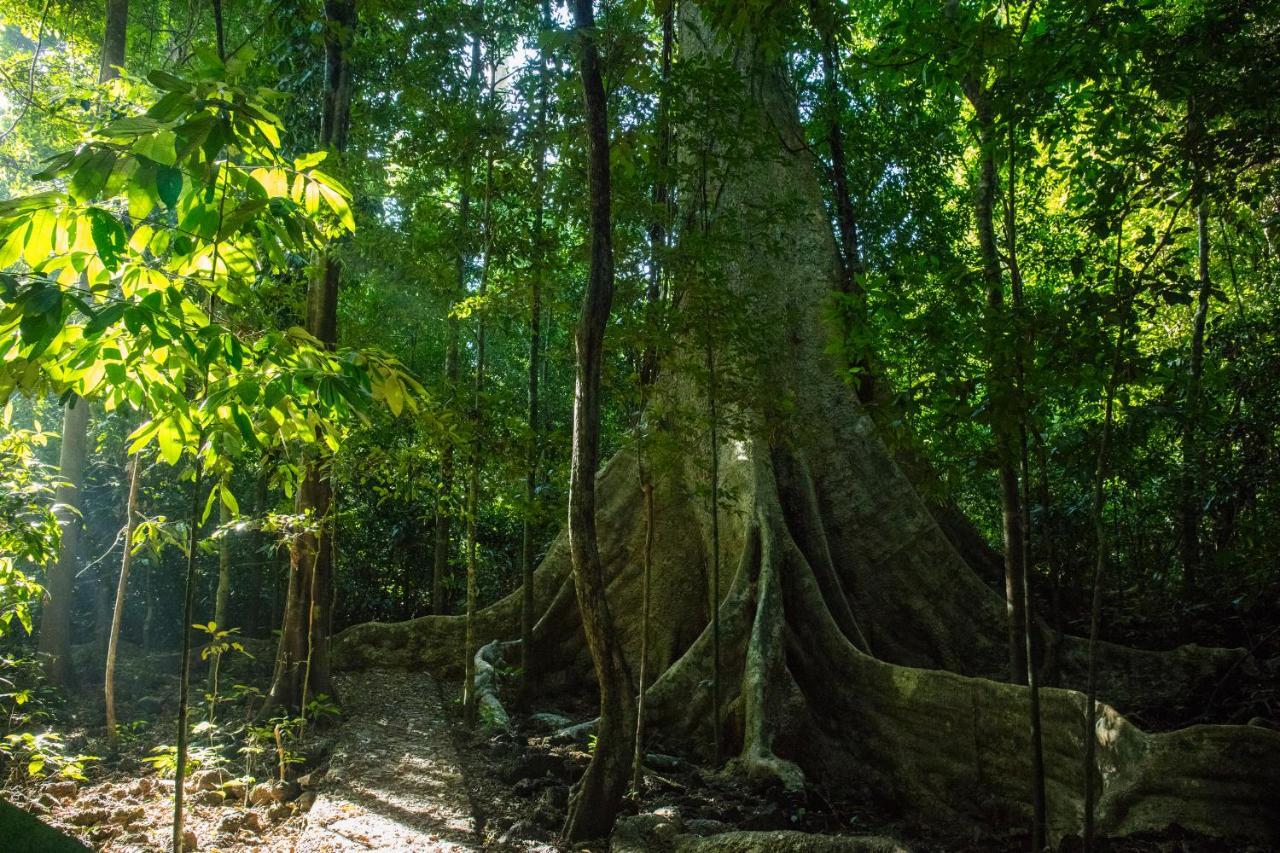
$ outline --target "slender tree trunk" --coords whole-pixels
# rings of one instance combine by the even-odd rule
[[[246,621],[250,623],[255,636],[269,636],[275,620],[264,622],[262,616],[268,583],[273,576],[272,568],[275,563],[272,538],[256,527],[265,523],[269,502],[270,479],[267,462],[265,458],[255,480],[254,503],[255,531],[252,535],[252,582],[253,592],[250,599],[251,603]]]
[[[193,623],[195,592],[202,464],[197,453],[194,462],[194,478],[191,490],[191,502],[189,511],[185,585],[180,662],[181,669],[177,721],[177,736],[172,835],[172,853],[183,853],[184,818],[184,784],[187,768],[187,748],[189,736],[189,714],[188,703],[190,688],[191,627]],[[196,447],[203,445],[203,430]]]
[[[965,88],[977,114],[980,148],[980,172],[975,204],[975,216],[979,239],[983,281],[987,291],[987,326],[989,357],[989,391],[992,427],[995,440],[1001,502],[1011,682],[1026,684],[1027,663],[1025,631],[1026,607],[1024,584],[1025,560],[1018,476],[1017,426],[1021,421],[1014,381],[1015,367],[1010,355],[1012,341],[1007,333],[1008,318],[1004,303],[1002,276],[995,236],[994,214],[996,186],[995,145],[995,126],[990,93],[971,84]]]
[[[1038,664],[1033,641],[1036,636],[1031,566],[1033,559],[1031,511],[1031,479],[1026,410],[1019,405],[1018,441],[1019,445],[1019,472],[1021,484],[1021,525],[1023,537],[1020,584],[1023,601],[1023,635],[1025,644],[1026,680],[1029,690],[1029,723],[1032,751],[1032,801],[1033,809],[1032,846],[1037,852],[1045,847],[1048,822]],[[1016,329],[1016,378],[1023,400],[1027,399],[1026,362],[1034,357],[1034,344],[1025,313],[1023,285],[1017,250],[1017,153],[1016,122],[1011,119],[1008,126],[1008,181],[1005,212],[1005,227],[1008,263]],[[1047,503],[1041,506],[1042,513],[1047,510]]]
[[[591,0],[574,0],[573,9],[580,46],[590,194],[590,273],[576,335],[577,356],[568,522],[570,548],[577,601],[600,692],[600,713],[595,751],[584,775],[575,786],[564,831],[565,840],[572,842],[604,837],[611,831],[629,780],[635,730],[633,688],[623,651],[609,611],[596,532],[595,484],[598,465],[603,345],[613,297],[613,265],[608,117]]]
[[[73,395],[64,409],[59,466],[62,485],[57,489],[56,502],[65,508],[58,514],[62,535],[57,562],[49,569],[46,586],[48,598],[42,614],[37,649],[43,658],[46,677],[53,685],[72,687],[76,679],[70,652],[72,602],[75,575],[80,553],[83,524],[80,501],[87,452],[89,403]],[[105,28],[98,81],[104,83],[117,78],[125,56],[128,0],[106,0]]]
[[[307,516],[311,527],[294,537],[291,545],[289,583],[275,672],[266,708],[304,709],[309,692],[335,695],[329,663],[329,633],[332,605],[333,544],[332,487],[325,460],[317,450],[306,455],[296,506],[299,515]],[[340,155],[345,151],[349,125],[352,82],[349,52],[357,20],[354,0],[325,0],[325,85],[320,144]],[[325,251],[317,261],[317,271],[310,283],[307,300],[307,330],[328,348],[337,346],[337,312],[341,267],[338,257]]]
[[[136,501],[139,475],[138,468],[140,457],[135,455],[130,462],[129,488],[126,506],[126,517],[123,552],[107,649],[104,679],[104,702],[108,743],[113,747],[118,743],[114,697],[114,678],[118,649],[118,642],[124,612],[130,569],[132,561],[132,542],[136,519]]]
[[[532,524],[537,517],[538,497],[537,492],[541,439],[539,401],[542,295],[545,256],[544,239],[547,110],[549,94],[549,68],[547,50],[542,48],[539,58],[539,83],[534,166],[535,212],[529,319],[528,415],[527,425],[529,434],[526,461],[526,490],[521,549],[522,582],[519,705],[527,710],[537,683],[535,656],[532,649],[535,620],[534,578],[535,562]],[[546,32],[553,27],[549,0],[541,0],[541,27]]]
[[[467,509],[467,591],[463,698],[464,718],[468,725],[475,725],[477,708],[474,688],[475,668],[475,656],[478,651],[475,622],[478,598],[478,554],[477,527],[480,497],[481,452],[482,444],[480,436],[484,417],[483,406],[486,360],[486,328],[483,304],[477,313],[476,362],[471,418],[472,424]],[[485,239],[484,254],[478,295],[482,304],[486,296],[493,241],[491,209],[494,157],[490,148],[486,170],[483,216]],[[492,82],[489,96],[494,95]]]
[[[454,474],[455,452],[451,442],[446,442],[441,452],[440,494],[437,501],[432,583],[432,607],[434,615],[445,613],[445,584],[449,571],[452,519],[454,510],[451,504]],[[460,185],[455,290],[455,304],[465,298],[468,266],[472,169],[470,149],[464,155]],[[446,407],[451,407],[456,399],[459,377],[459,342],[461,331],[460,319],[451,310],[447,323],[445,365]],[[472,42],[468,92],[474,95],[480,84],[480,36],[475,34]]]
[[[1205,333],[1211,290],[1209,270],[1209,240],[1207,203],[1201,188],[1197,201],[1198,291],[1190,344],[1190,361],[1185,400],[1183,408],[1181,478],[1182,504],[1181,512],[1180,539],[1184,586],[1190,591],[1196,589],[1201,563],[1201,547],[1199,531],[1203,502],[1200,492],[1202,459],[1197,434],[1200,415]]]
[[[721,681],[721,630],[720,611],[722,598],[720,586],[720,533],[719,516],[720,458],[717,365],[714,347],[709,341],[706,356],[708,375],[708,414],[710,426],[710,472],[710,505],[712,566],[710,603],[712,644],[711,711],[711,733],[713,764],[719,766],[721,758],[721,740],[720,721],[722,688]]]
[[[231,514],[226,503],[219,498],[219,526],[223,528],[219,540],[219,566],[218,581],[215,596],[215,606],[214,621],[219,629],[227,629],[229,622],[228,607],[230,591],[231,547],[229,531],[225,529],[231,520]]]
[[[637,794],[643,789],[643,764],[645,753],[645,694],[648,684],[648,664],[651,624],[651,590],[655,516],[652,474],[645,459],[645,414],[650,390],[657,378],[658,358],[656,344],[651,340],[646,343],[642,356],[640,374],[641,397],[637,420],[637,468],[644,505],[645,540],[642,570],[642,626],[632,786]],[[671,135],[669,117],[669,90],[674,40],[675,0],[667,0],[661,7],[662,40],[661,55],[661,82],[657,110],[657,144],[656,173],[652,194],[654,220],[650,227],[650,270],[646,300],[650,323],[654,322],[661,301],[670,204],[668,184],[670,161]]]

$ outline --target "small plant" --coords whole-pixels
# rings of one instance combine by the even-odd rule
[[[198,623],[192,626],[207,636],[207,641],[201,649],[201,659],[210,662],[210,690],[206,695],[209,711],[208,721],[211,725],[215,720],[218,697],[218,679],[221,660],[224,654],[234,651],[252,659],[252,656],[235,637],[239,634],[239,628],[219,628],[214,620],[204,625]]]
[[[341,709],[328,694],[318,693],[308,702],[305,710],[307,718],[313,723],[323,720],[331,720],[341,715]]]
[[[6,764],[13,763],[9,779],[14,780],[24,774],[32,778],[42,778],[53,773],[68,779],[85,780],[84,770],[90,762],[97,760],[97,756],[82,754],[70,754],[60,734],[50,731],[40,733],[24,732],[7,734],[0,743],[0,756],[4,757]]]
[[[126,745],[132,745],[140,742],[151,727],[150,722],[144,719],[139,719],[126,723],[117,723],[116,728],[116,737],[119,743]]]
[[[187,750],[186,766],[184,776],[189,776],[194,770],[221,766],[225,761],[220,749],[212,746],[204,746],[190,745]],[[176,776],[177,762],[177,746],[168,744],[155,747],[151,750],[152,754],[142,759],[153,767],[161,777],[170,778]]]

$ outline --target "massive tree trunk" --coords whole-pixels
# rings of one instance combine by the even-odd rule
[[[290,545],[290,567],[282,629],[268,707],[303,708],[309,695],[323,693],[334,694],[329,665],[329,639],[334,561],[331,510],[333,495],[327,461],[316,449],[305,460],[296,503],[298,514],[308,517],[309,528],[295,535]],[[340,155],[345,149],[349,126],[352,79],[349,51],[356,24],[355,0],[327,0],[325,7],[325,84],[321,136],[322,145]],[[341,267],[339,259],[328,250],[320,256],[307,293],[307,331],[331,348],[337,345],[337,309]]]
[[[733,125],[773,147],[774,153],[738,165],[720,188],[715,228],[737,249],[724,277],[768,341],[752,340],[762,357],[752,358],[726,341],[720,348],[736,374],[770,393],[724,417],[737,426],[718,447],[720,476],[729,505],[721,510],[720,557],[729,571],[717,593],[722,634],[722,742],[738,756],[734,766],[748,778],[795,787],[813,779],[828,786],[874,787],[912,816],[941,826],[1029,824],[1032,775],[1026,688],[994,680],[1006,672],[1008,650],[1003,602],[966,563],[886,448],[852,388],[839,378],[828,346],[829,295],[839,286],[837,255],[811,155],[802,144],[783,79],[746,44],[729,47],[702,28],[695,8],[685,4],[682,56],[733,58],[752,97]],[[1270,801],[1280,783],[1280,733],[1256,727],[1204,726],[1162,734],[1146,734],[1103,705],[1096,730],[1099,834],[1121,835],[1173,825],[1211,834],[1280,840],[1280,818]],[[646,693],[648,726],[706,753],[712,640],[698,589],[711,541],[704,460],[690,457],[681,465],[653,469],[654,500],[663,508],[654,528],[648,664],[663,675]],[[645,522],[634,454],[625,450],[606,465],[595,483],[601,571],[619,642],[631,666],[639,660]],[[1242,652],[1193,648],[1146,653],[1100,642],[1097,675],[1099,697],[1123,705],[1172,703],[1236,665]],[[533,640],[546,691],[590,682],[591,661],[574,601],[568,538],[556,540],[535,576],[534,597],[542,614]],[[405,623],[357,625],[338,638],[339,665],[428,667],[442,676],[459,676],[462,619],[427,617]],[[1085,697],[1068,689],[1046,689],[1042,696],[1050,837],[1079,833],[1082,806]],[[653,405],[696,411],[706,408],[693,375],[704,355],[692,342],[666,360]],[[519,609],[518,592],[477,614],[478,643],[511,638]],[[1084,642],[1066,637],[1054,651],[1063,684],[1084,685]]]

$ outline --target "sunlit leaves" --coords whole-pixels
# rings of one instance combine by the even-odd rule
[[[398,414],[413,407],[422,390],[393,361],[380,355],[331,351],[300,329],[253,334],[225,329],[209,306],[238,303],[277,273],[295,274],[330,238],[355,228],[348,189],[317,167],[326,158],[322,152],[287,160],[279,155],[283,127],[259,93],[236,87],[232,72],[207,55],[190,79],[155,71],[148,80],[164,92],[146,113],[109,120],[73,149],[50,158],[39,178],[56,182],[54,189],[0,203],[0,267],[15,267],[0,293],[0,397],[43,384],[100,398],[108,411],[128,406],[150,415],[130,438],[130,453],[153,447],[162,461],[176,466],[198,454],[207,468],[224,469],[231,459],[276,445],[320,443],[335,450],[346,421],[377,400]]]

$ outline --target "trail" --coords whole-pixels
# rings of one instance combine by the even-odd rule
[[[438,683],[426,672],[371,670],[338,676],[344,721],[338,733],[328,772],[316,785],[317,797],[294,849],[301,851],[447,851],[484,849],[485,815],[477,805],[457,744],[461,724]]]

